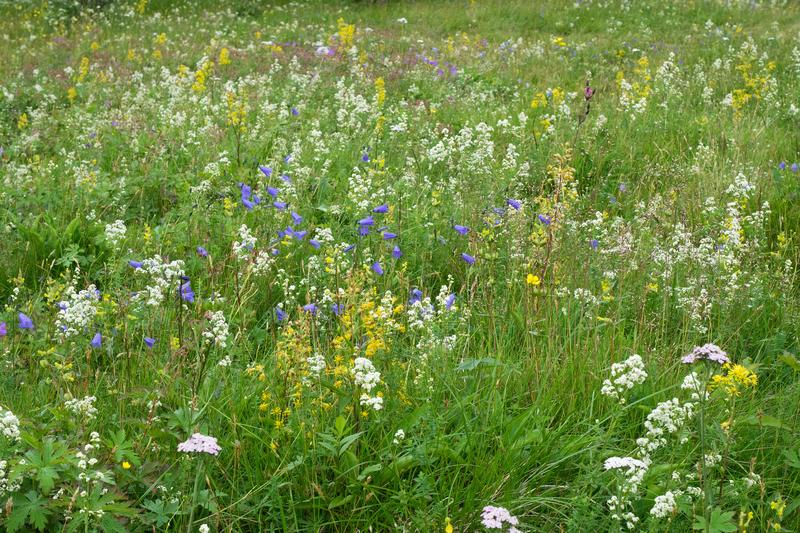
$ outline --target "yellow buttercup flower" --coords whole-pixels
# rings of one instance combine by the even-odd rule
[[[541,279],[536,275],[529,273],[526,278],[526,283],[532,286],[537,287],[541,284]]]

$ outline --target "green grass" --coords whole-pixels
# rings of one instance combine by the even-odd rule
[[[0,521],[7,531],[196,531],[205,523],[211,531],[448,531],[481,531],[481,512],[488,504],[507,508],[524,531],[627,531],[607,506],[624,484],[624,470],[605,471],[604,460],[617,456],[650,460],[637,490],[624,496],[642,531],[796,531],[800,526],[800,379],[797,281],[800,175],[790,167],[798,159],[800,10],[793,2],[510,1],[235,3],[153,0],[146,2],[97,2],[94,9],[61,1],[0,4],[0,38],[6,51],[0,64],[0,298],[7,335],[0,337],[0,410],[17,416],[20,433],[0,436]],[[638,445],[654,408],[672,397],[693,405],[693,414],[645,458]],[[155,278],[128,264],[150,258],[179,262],[195,293],[193,302],[179,299],[180,275],[169,276],[152,306],[144,295]],[[617,401],[600,391],[612,367],[639,353],[648,376]],[[84,320],[64,334],[58,304],[93,284],[99,292]],[[706,342],[720,346],[738,367],[681,363],[681,358]],[[176,446],[196,431],[219,439],[219,455],[179,453]],[[370,359],[381,378],[371,391],[357,383],[351,369],[359,356]],[[698,372],[709,399],[694,399],[681,385],[688,372]],[[215,311],[229,326],[224,347],[208,341]],[[649,512],[667,490],[676,495],[675,508],[660,519]],[[96,414],[76,413],[65,402],[91,396]],[[119,219],[128,229],[115,245],[106,228]],[[261,200],[252,210],[244,207],[241,182]],[[346,28],[355,26],[351,52],[338,47]],[[257,241],[236,253],[243,225]],[[382,398],[382,410],[359,403],[363,393]],[[31,317],[36,328],[20,330],[18,312]],[[357,222],[369,216],[376,221],[362,237]],[[595,90],[586,114],[586,81]],[[230,122],[241,104],[242,127]]]

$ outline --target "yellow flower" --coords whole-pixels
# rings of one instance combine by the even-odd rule
[[[77,95],[77,91],[75,87],[70,87],[67,91],[67,96],[70,102],[72,102],[76,99]]]
[[[225,47],[220,50],[218,63],[221,65],[226,65],[230,64],[230,57],[228,48],[225,48]]]
[[[132,465],[127,461],[123,461],[122,464],[122,468],[126,470],[130,469]]]
[[[526,278],[526,283],[535,287],[538,287],[541,283],[541,279],[536,275],[529,273]]]
[[[18,124],[17,122],[18,129],[24,129],[29,123],[27,113],[23,113],[19,116],[18,120]]]
[[[385,83],[383,77],[380,77],[375,80],[376,97],[378,106],[380,106],[384,103],[386,94],[385,87]]]
[[[553,38],[552,43],[557,46],[562,47],[568,46],[564,38],[560,36],[558,36]]]
[[[451,519],[447,516],[445,519],[445,527],[444,529],[445,533],[453,533],[453,527],[451,523]]]

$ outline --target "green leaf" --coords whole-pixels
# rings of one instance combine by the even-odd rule
[[[747,425],[755,425],[765,427],[771,427],[779,429],[791,430],[793,428],[774,416],[763,414],[758,414],[756,415],[751,415],[744,418],[741,422]]]
[[[36,491],[29,491],[22,497],[14,498],[14,505],[11,514],[6,522],[6,531],[12,533],[19,530],[26,522],[39,531],[43,531],[47,524],[47,517],[53,513],[46,507],[50,500],[46,498],[42,498]]]
[[[330,502],[328,506],[328,510],[330,510],[344,505],[353,499],[353,495],[348,495],[344,496],[339,496],[335,498]]]
[[[724,512],[717,508],[712,511],[708,521],[702,516],[698,516],[693,526],[693,530],[701,530],[707,533],[729,533],[736,532],[738,528],[733,518],[734,514],[732,511]]]
[[[797,372],[800,372],[800,361],[793,355],[787,352],[779,356],[778,359],[785,364]]]

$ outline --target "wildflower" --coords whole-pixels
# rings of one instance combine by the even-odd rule
[[[316,316],[318,311],[318,306],[314,303],[310,303],[303,306],[304,310],[309,313],[313,316]]]
[[[466,253],[461,253],[461,257],[468,265],[472,265],[475,263],[476,259],[472,256]]]
[[[793,173],[797,173],[800,169],[800,168],[798,165],[798,163],[794,163],[791,165],[791,169]]]
[[[295,225],[298,225],[302,223],[303,219],[304,218],[295,212],[291,212],[291,216],[293,220]]]
[[[372,212],[375,213],[379,213],[383,214],[388,212],[389,208],[388,204],[383,204],[374,208],[373,208]]]
[[[550,225],[552,221],[551,218],[542,214],[538,214],[538,220],[543,224],[546,226]]]
[[[482,511],[481,516],[481,521],[484,527],[488,529],[502,529],[506,523],[512,526],[516,526],[519,523],[517,518],[510,514],[508,510],[502,507],[489,506],[485,506]]]
[[[451,519],[447,516],[445,519],[445,527],[444,529],[445,533],[453,533],[453,527],[451,523]]]
[[[123,461],[121,464],[122,468],[126,470],[130,469],[132,465],[127,461]]]
[[[273,171],[270,167],[260,166],[259,165],[259,169],[267,178],[271,177]]]
[[[220,51],[218,61],[219,65],[226,65],[230,64],[230,54],[228,48],[222,48]]]
[[[713,362],[716,362],[722,365],[729,362],[727,354],[716,345],[708,343],[702,346],[696,347],[688,354],[682,358],[682,362],[686,364],[691,364],[699,360],[706,359]]]
[[[144,341],[146,345],[148,348],[152,348],[157,340],[155,338],[145,337],[144,336]]]
[[[445,300],[445,309],[450,310],[454,304],[456,299],[456,294],[454,293],[450,293]]]
[[[409,304],[413,304],[422,300],[423,295],[422,291],[416,288],[414,288],[411,292],[411,296],[409,302]]]
[[[357,223],[360,226],[373,226],[374,224],[374,218],[371,216],[369,216],[359,220]]]
[[[623,394],[635,386],[644,382],[647,376],[642,359],[639,355],[633,354],[629,358],[622,362],[613,364],[611,368],[611,378],[604,380],[601,391],[602,394],[618,400],[620,404],[624,404],[626,400]]]
[[[20,440],[19,420],[11,411],[5,410],[0,405],[0,433],[9,440],[16,441]],[[0,473],[0,484],[3,477]],[[1,467],[0,470],[4,470]]]
[[[383,269],[378,261],[375,261],[371,267],[374,272],[379,275],[383,275],[384,273]]]
[[[20,311],[18,314],[19,329],[34,329],[34,325],[32,319]]]
[[[210,527],[206,524],[204,523],[199,526],[198,531],[200,533],[209,533],[210,531]]]
[[[279,308],[275,308],[276,317],[279,322],[283,321],[287,316],[287,315],[283,310]]]
[[[596,250],[597,249],[599,245],[599,241],[596,239],[592,239],[589,241],[590,247],[594,250]]]
[[[362,162],[369,162],[370,160],[368,153],[364,152],[366,153],[363,153],[361,158]]]
[[[200,246],[199,245],[196,249],[197,254],[202,257],[206,257],[208,256],[208,252],[204,247]]]
[[[784,171],[786,167],[786,162],[782,161],[781,161],[778,166],[779,170]]]
[[[137,269],[141,268],[143,264],[141,261],[131,260],[129,260],[128,263],[132,268]]]
[[[453,229],[461,235],[465,235],[471,230],[467,227],[462,225],[455,225],[454,224]]]
[[[0,322],[0,337],[3,337],[7,335],[7,326],[6,322]]]
[[[383,240],[389,240],[394,239],[398,236],[397,235],[396,233],[389,232],[385,232],[382,234]]]
[[[405,433],[403,429],[399,429],[395,432],[393,440],[393,444],[398,444],[405,439]]]
[[[712,377],[709,386],[709,391],[717,388],[721,388],[730,396],[739,396],[741,393],[741,389],[756,387],[758,380],[757,375],[742,365],[727,363],[722,368],[727,371],[725,375],[721,375],[717,374]]]
[[[190,282],[187,277],[185,282],[181,284],[180,289],[180,295],[183,300],[193,304],[195,300],[195,294],[191,286]]]
[[[185,453],[206,453],[217,456],[221,449],[216,438],[198,433],[194,433],[190,438],[183,442],[178,444],[177,451]]]
[[[532,286],[537,287],[541,284],[541,280],[538,276],[531,273],[529,273],[526,277],[526,283]]]
[[[291,110],[291,114],[294,116],[298,116],[299,114],[299,112],[297,108],[296,107],[292,107]]]
[[[279,189],[276,188],[268,185],[267,189],[267,193],[274,198],[278,198],[277,197],[279,193]]]
[[[99,332],[95,334],[90,343],[93,348],[100,348],[102,345],[102,337],[100,333]]]
[[[363,357],[359,357],[354,360],[352,371],[351,372],[354,377],[355,384],[369,393],[380,381],[381,375],[375,368],[373,364],[369,359]]]
[[[393,250],[392,250],[391,254],[394,259],[399,259],[403,255],[401,250],[398,246],[394,246]]]
[[[510,198],[506,200],[507,204],[517,210],[521,209],[522,205],[520,201],[518,200]]]

